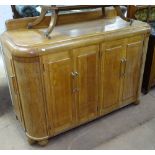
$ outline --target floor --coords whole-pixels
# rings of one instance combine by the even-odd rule
[[[37,145],[32,146],[27,143],[25,134],[15,117],[11,103],[8,86],[3,63],[2,58],[1,51],[0,54],[0,149],[155,149],[155,88],[150,91],[147,95],[142,95],[141,100],[141,104],[137,105],[130,105],[126,107],[112,113],[82,126],[59,135],[55,137],[50,139],[48,145],[41,147]],[[4,6],[3,9],[4,10],[9,7]]]

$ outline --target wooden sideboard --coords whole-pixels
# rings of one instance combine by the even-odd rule
[[[42,145],[47,143],[49,137],[51,137],[75,127],[120,108],[131,103],[138,104],[140,99],[140,93],[143,73],[148,41],[148,37],[150,32],[150,27],[145,23],[138,21],[133,21],[131,25],[126,21],[117,16],[112,18],[103,18],[102,11],[90,12],[78,13],[60,16],[57,24],[50,36],[51,39],[45,38],[44,33],[50,21],[50,17],[45,17],[43,21],[34,29],[27,29],[27,24],[37,18],[16,19],[6,22],[7,30],[1,37],[1,40],[6,67],[9,81],[10,91],[15,112],[25,131],[30,143],[37,142]]]

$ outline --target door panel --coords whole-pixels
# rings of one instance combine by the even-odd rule
[[[88,46],[90,47],[86,47],[74,50],[75,68],[78,74],[77,78],[77,89],[78,89],[76,94],[77,94],[77,112],[78,122],[83,122],[96,117],[97,116],[98,96],[98,53],[99,49],[98,46]]]
[[[136,98],[137,94],[138,88],[140,77],[141,58],[142,56],[142,41],[140,41],[136,42],[128,43],[127,47],[126,56],[126,64],[124,80],[123,85],[123,101],[126,100],[131,100]]]
[[[102,55],[101,60],[101,114],[109,110],[111,110],[111,108],[117,107],[119,104],[120,96],[121,80],[122,76],[121,74],[124,69],[123,67],[123,63],[121,64],[122,59],[123,61],[124,48],[123,43],[117,44],[115,41],[113,44],[112,42],[109,46],[103,45],[102,48],[102,52],[101,50]]]
[[[46,60],[47,61],[45,65],[45,80],[46,84],[47,104],[49,120],[51,122],[50,126],[53,127],[54,131],[52,132],[56,133],[61,132],[61,131],[71,127],[73,124],[74,118],[73,113],[73,105],[72,86],[72,80],[71,76],[72,68],[72,63],[71,58],[68,52],[67,52],[59,54],[53,55]]]

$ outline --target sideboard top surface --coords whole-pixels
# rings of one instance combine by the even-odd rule
[[[106,35],[113,37],[115,33],[122,35],[125,33],[132,34],[136,32],[149,32],[150,29],[147,23],[142,22],[134,20],[131,26],[130,26],[129,22],[126,21],[117,16],[111,19],[99,19],[90,21],[86,21],[77,23],[61,25],[56,26],[53,31],[50,35],[51,39],[45,38],[44,33],[45,32],[47,28],[31,29],[21,28],[23,29],[10,30],[6,31],[1,37],[2,40],[7,43],[7,45],[18,48],[26,48],[45,47],[45,45],[47,45],[54,46],[52,47],[60,46],[63,44],[69,44],[74,41],[80,41],[81,39],[81,42],[89,38],[93,39],[97,38],[104,39],[102,40],[107,39]],[[24,52],[21,50],[17,50],[22,52]]]

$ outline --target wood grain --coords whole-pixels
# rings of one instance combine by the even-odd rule
[[[102,45],[102,54],[101,63],[101,95],[101,114],[105,112],[110,108],[114,106],[115,107],[119,106],[120,95],[120,91],[121,81],[122,75],[121,70],[123,66],[121,66],[121,60],[123,60],[123,54],[124,46],[123,48],[124,43],[123,39],[122,41],[116,41],[106,44],[106,43]]]
[[[72,61],[69,52],[63,52],[59,54],[54,54],[47,56],[46,55],[43,59],[44,63],[44,78],[45,86],[47,97],[47,106],[48,114],[50,125],[50,133],[56,134],[56,133],[61,131],[73,125],[75,117],[73,115],[76,113],[73,113],[73,88],[72,74],[71,76],[72,68]]]
[[[77,112],[78,122],[84,122],[97,116],[98,98],[98,61],[99,55],[98,57],[99,51],[99,47],[97,46],[87,46],[89,47],[85,47],[78,49],[73,50],[74,61],[75,65],[75,70],[78,74],[76,78],[76,89],[77,89],[75,93],[76,93],[77,97],[76,103],[77,107]]]
[[[41,81],[41,76],[40,69],[39,65],[38,58],[33,59],[35,58],[29,59],[23,58],[22,60],[20,59],[15,59],[14,62],[15,69],[18,87],[19,89],[20,98],[21,100],[22,110],[24,118],[26,130],[27,135],[34,138],[34,139],[41,138],[39,139],[44,138],[48,136],[47,134],[46,121],[45,111],[44,104]]]
[[[125,70],[124,81],[123,87],[124,85],[123,92],[123,100],[126,100],[132,98],[134,100],[136,98],[138,89],[138,83],[140,75],[140,68],[142,59],[142,48],[143,40],[135,42],[130,43],[129,42],[127,46],[126,57],[126,63]]]

